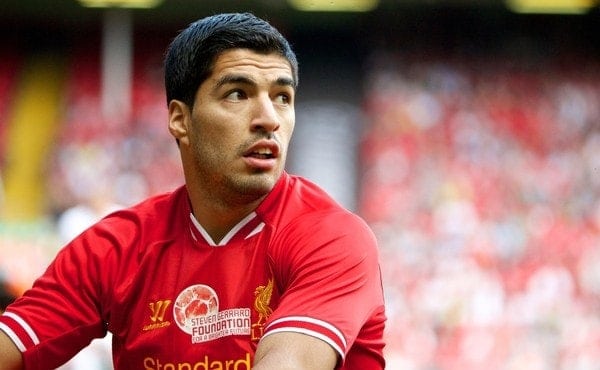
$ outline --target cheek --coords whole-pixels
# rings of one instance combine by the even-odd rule
[[[286,146],[288,146],[293,134],[294,129],[295,125],[293,120],[288,124],[284,125],[280,128],[281,132],[281,136],[282,140],[286,143]]]
[[[229,148],[232,144],[228,141],[226,137],[217,131],[210,128],[211,129],[202,130],[196,134],[195,143],[196,152],[200,160],[211,158],[211,161],[217,160],[226,156]]]
[[[204,109],[196,112],[193,118],[192,126],[193,125],[194,138],[198,147],[209,147],[214,146],[218,147],[221,140],[226,133],[223,126],[224,126],[222,117],[216,114],[211,109]]]
[[[216,125],[207,125],[201,129],[196,131],[195,144],[195,150],[199,160],[205,162],[205,165],[222,166],[236,157],[239,151],[241,135],[229,129]]]
[[[200,162],[207,161],[212,162],[218,148],[223,148],[223,144],[221,142],[222,138],[214,124],[210,124],[215,121],[210,115],[195,114],[192,124],[192,133],[191,137],[192,143],[195,153],[195,155]]]

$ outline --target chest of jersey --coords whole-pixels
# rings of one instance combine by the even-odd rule
[[[135,270],[119,289],[123,294],[117,298],[109,322],[109,329],[114,335],[115,363],[127,364],[128,368],[155,369],[249,369],[256,346],[263,333],[266,320],[279,300],[275,282],[268,263],[266,241],[261,234],[247,240],[239,240],[222,247],[212,247],[194,242],[189,238],[183,238],[171,244],[152,249],[140,262]]]

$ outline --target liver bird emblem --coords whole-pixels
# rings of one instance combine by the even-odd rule
[[[268,283],[264,286],[258,286],[254,293],[255,297],[254,304],[254,308],[258,314],[257,322],[253,323],[252,328],[252,339],[257,340],[261,338],[264,331],[264,324],[269,316],[273,312],[270,307],[270,303],[274,287],[274,283],[273,279],[269,279]]]

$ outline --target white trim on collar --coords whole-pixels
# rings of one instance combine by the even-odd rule
[[[210,246],[217,247],[226,245],[239,231],[257,216],[256,212],[252,212],[244,218],[229,231],[221,240],[217,245],[212,238],[208,233],[197,220],[191,212],[190,217],[192,222],[199,232]],[[259,229],[257,232],[256,228],[251,234],[246,237],[247,238],[261,230]]]

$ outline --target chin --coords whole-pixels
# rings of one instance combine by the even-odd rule
[[[272,174],[267,174],[264,173],[260,174],[253,174],[242,178],[238,178],[234,185],[237,190],[240,194],[244,194],[253,198],[258,198],[264,196],[270,192],[273,188],[279,177]]]
[[[252,181],[250,181],[248,190],[253,191],[258,194],[264,195],[270,192],[273,188],[277,180],[277,179],[271,176],[262,176]]]

